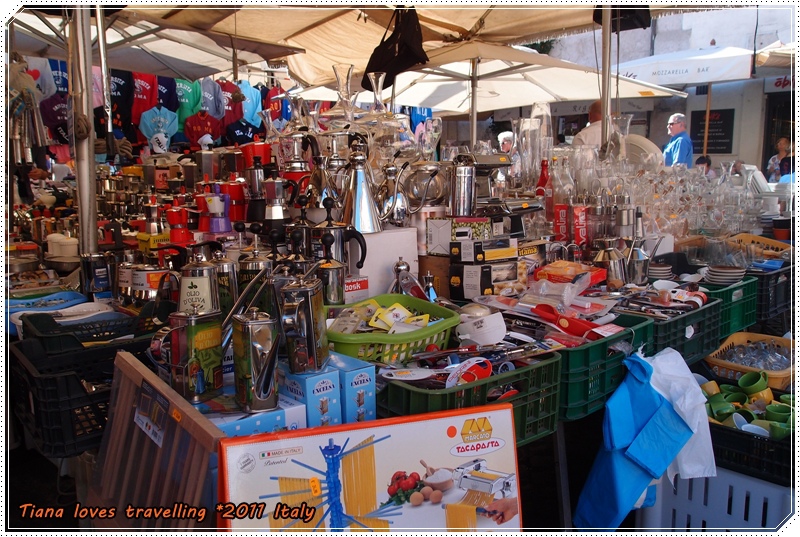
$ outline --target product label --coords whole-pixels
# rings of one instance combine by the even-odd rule
[[[580,246],[584,246],[588,243],[586,206],[572,206],[572,242]]]
[[[555,240],[560,241],[569,242],[568,223],[568,213],[569,207],[565,204],[556,204],[554,207],[554,226]]]
[[[187,277],[185,276],[181,278],[181,293],[179,307],[179,311],[192,311],[192,304],[198,304],[198,311],[210,311],[214,309],[211,300],[211,280],[207,277]]]

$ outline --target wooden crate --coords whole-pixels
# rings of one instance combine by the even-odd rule
[[[115,508],[115,518],[96,518],[92,521],[96,528],[111,529],[127,528],[161,530],[188,530],[209,529],[217,527],[217,515],[212,504],[216,496],[208,494],[210,460],[216,456],[219,439],[226,435],[208,420],[188,402],[163,382],[132,354],[124,352],[117,352],[107,426],[94,468],[88,495],[88,506]],[[168,404],[161,448],[134,422],[144,382],[155,390]],[[196,517],[175,518],[171,517],[128,518],[125,513],[126,506],[172,508],[177,504],[196,509],[205,508],[205,516],[201,523]]]

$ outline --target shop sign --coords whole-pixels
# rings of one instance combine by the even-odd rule
[[[764,78],[764,93],[786,92],[794,90],[794,75],[784,75],[782,76],[770,77]]]
[[[733,127],[734,123],[734,109],[725,109],[723,110],[713,110],[709,111],[707,154],[732,154]],[[705,131],[705,117],[706,113],[703,109],[691,112],[691,122],[690,135],[693,145],[693,150],[696,155],[702,154]]]

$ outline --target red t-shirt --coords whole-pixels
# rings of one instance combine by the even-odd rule
[[[242,102],[234,102],[231,97],[233,93],[240,91],[236,84],[227,80],[218,79],[216,81],[221,87],[225,102],[225,114],[221,121],[223,130],[229,125],[236,122],[243,117],[243,113]]]
[[[189,117],[185,120],[184,127],[184,134],[189,142],[192,150],[200,149],[199,143],[199,139],[206,134],[210,134],[213,139],[216,140],[221,137],[222,133],[221,125],[221,121],[216,119],[205,111],[201,111]]]

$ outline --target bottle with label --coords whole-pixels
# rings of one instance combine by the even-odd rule
[[[545,190],[550,178],[548,161],[546,159],[542,159],[541,164],[541,170],[539,178],[536,187],[537,194],[539,189]]]
[[[554,163],[550,171],[553,185],[553,194],[552,194],[554,214],[553,220],[554,224],[555,240],[569,242],[569,206],[568,201],[574,190],[574,182],[569,172],[568,166],[563,166],[566,161],[566,157],[562,157],[562,165],[556,166],[555,156]]]

